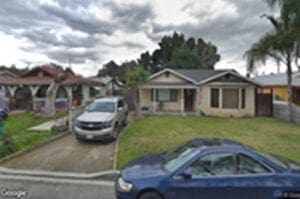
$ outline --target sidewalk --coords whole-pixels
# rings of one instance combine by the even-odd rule
[[[54,126],[64,126],[62,125],[66,124],[67,118],[67,116],[60,118],[56,120],[52,120],[41,124],[40,125],[29,128],[28,130],[33,131],[51,131],[51,128]]]

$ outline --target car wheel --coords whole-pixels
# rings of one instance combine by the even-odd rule
[[[116,124],[113,130],[113,132],[111,138],[112,136],[112,140],[116,140],[119,134],[120,129],[118,124]]]
[[[159,194],[157,192],[151,191],[150,192],[146,192],[140,195],[138,199],[163,199],[163,197]]]

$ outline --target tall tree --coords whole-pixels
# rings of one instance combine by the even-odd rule
[[[127,82],[126,85],[130,92],[134,107],[136,115],[139,116],[141,116],[141,112],[139,103],[137,101],[137,97],[138,87],[141,83],[145,83],[147,81],[150,74],[148,71],[143,68],[143,66],[139,66],[131,73]]]
[[[245,53],[247,60],[248,64],[248,68],[251,72],[254,68],[256,63],[259,62],[265,63],[268,58],[273,58],[277,62],[286,65],[287,80],[288,92],[288,103],[289,121],[293,120],[292,119],[292,111],[293,107],[292,102],[292,63],[295,62],[296,63],[299,57],[300,53],[300,36],[299,27],[296,26],[298,17],[296,17],[297,13],[291,12],[287,8],[294,10],[290,7],[295,4],[300,1],[288,0],[272,0],[268,1],[271,6],[277,2],[281,7],[281,13],[280,17],[274,18],[276,17],[264,15],[271,23],[274,29],[267,33]],[[290,4],[290,1],[294,1],[294,4]]]
[[[203,39],[199,38],[196,43],[196,39],[192,37],[185,39],[184,34],[179,34],[175,32],[172,36],[164,36],[159,43],[159,48],[153,51],[152,55],[148,52],[142,53],[138,61],[138,63],[144,65],[152,74],[166,67],[179,68],[204,68],[213,69],[216,62],[220,61],[220,56],[217,52],[217,47],[210,43],[206,43]]]

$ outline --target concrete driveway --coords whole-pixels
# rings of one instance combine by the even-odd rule
[[[61,138],[31,151],[3,162],[0,166],[10,168],[32,170],[59,171],[70,172],[74,172],[89,173],[96,172],[113,169],[114,158],[115,142],[110,143],[92,142],[79,142],[75,139],[73,134],[69,134]]]

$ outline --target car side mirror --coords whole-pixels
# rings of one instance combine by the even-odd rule
[[[192,178],[192,172],[188,169],[189,170],[185,170],[182,174],[181,172],[181,176],[183,177],[183,179],[187,180]]]

